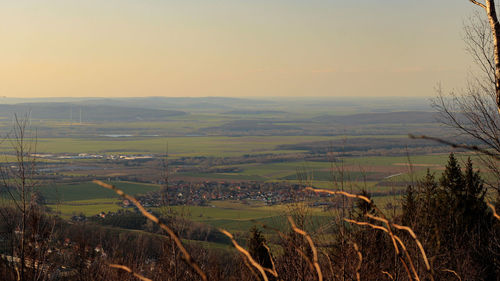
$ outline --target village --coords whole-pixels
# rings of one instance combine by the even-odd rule
[[[304,191],[305,186],[300,184],[294,184],[283,182],[237,182],[215,181],[206,181],[198,183],[192,183],[181,180],[164,187],[162,190],[148,193],[137,198],[141,204],[146,207],[155,207],[163,205],[173,206],[178,205],[208,206],[210,201],[224,200],[255,201],[263,202],[267,205],[283,204],[300,201],[311,196],[316,196]]]
[[[305,191],[305,186],[300,184],[292,184],[284,182],[240,182],[208,181],[197,183],[193,183],[181,180],[171,183],[158,191],[149,192],[136,198],[142,206],[146,208],[149,213],[153,212],[152,209],[167,206],[179,206],[183,205],[194,206],[207,206],[216,207],[210,203],[213,201],[239,201],[246,204],[257,203],[263,203],[268,206],[297,202],[301,202],[313,198],[332,197],[328,194],[318,194]],[[323,201],[321,200],[315,200],[308,204],[312,207],[322,207],[326,209],[336,207],[338,207],[338,202],[334,200]],[[138,211],[137,207],[126,198],[118,203],[122,208]],[[115,212],[101,212],[93,217],[98,219],[116,215],[124,211],[122,210]],[[72,216],[71,221],[84,221],[88,218],[81,214]]]

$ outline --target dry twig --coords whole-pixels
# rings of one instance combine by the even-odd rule
[[[347,197],[360,199],[370,204],[375,211],[380,215],[380,217],[369,214],[366,214],[367,217],[383,222],[388,227],[384,227],[364,222],[360,222],[344,218],[345,221],[356,224],[365,226],[369,226],[376,229],[382,230],[387,233],[388,233],[392,241],[397,256],[398,256],[406,271],[410,280],[412,279],[409,269],[400,252],[398,244],[400,245],[407,258],[416,280],[420,280],[412,259],[401,239],[392,232],[392,227],[399,229],[408,231],[418,246],[423,258],[431,280],[434,280],[432,269],[422,245],[411,228],[392,223],[386,218],[384,214],[368,197],[360,195],[352,194],[342,191],[336,191],[321,189],[315,189],[311,187],[307,187],[306,190],[315,192],[326,193],[334,195],[342,195]]]
[[[496,219],[500,220],[500,216],[496,211],[496,209],[494,205],[489,202],[487,202],[487,205],[492,209],[493,215]]]
[[[413,263],[407,251],[405,246],[402,241],[399,237],[393,234],[392,237],[394,241],[400,244],[403,250],[410,262],[410,265],[415,276],[415,280],[420,280],[416,271],[413,265]],[[362,222],[344,218],[345,221],[355,224],[364,226],[368,226],[375,229],[381,230],[387,233],[389,233],[389,232],[388,228],[376,225],[366,222]],[[411,274],[407,265],[403,258],[399,253],[398,256],[406,271],[410,280],[412,280]],[[396,243],[395,250],[399,252],[399,248]]]
[[[152,279],[147,278],[141,275],[134,272],[128,267],[123,265],[115,264],[108,264],[110,267],[120,269],[126,271],[131,274],[135,277],[143,281],[152,281]]]
[[[330,271],[330,273],[333,275],[331,276],[336,276],[336,275],[333,268],[332,263],[330,256],[326,253],[327,252],[323,250],[322,252],[326,257],[328,259],[328,263]]]
[[[424,249],[421,243],[414,232],[410,227],[399,225],[394,223],[390,223],[393,227],[398,229],[407,231],[414,240],[418,247],[424,260],[427,269],[430,274],[431,272],[431,267]],[[378,217],[368,214],[365,215],[368,217],[377,220],[385,222],[386,221]]]
[[[264,267],[265,270],[269,272],[275,277],[277,278],[278,276],[273,258],[271,254],[271,251],[269,247],[263,243],[262,242],[262,246],[266,248],[269,258],[271,262],[272,268],[270,269]]]
[[[244,257],[243,261],[245,265],[250,271],[250,272],[252,275],[256,280],[260,280],[260,277],[259,276],[248,262],[249,261],[245,258]]]
[[[252,266],[254,266],[261,274],[264,281],[268,281],[268,278],[263,267],[253,259],[249,252],[239,245],[234,238],[232,234],[227,231],[223,229],[219,229],[219,231],[231,239],[232,242],[236,249],[245,256]]]
[[[315,271],[315,267],[313,263],[309,257],[298,247],[293,243],[292,238],[288,236],[279,230],[275,228],[269,226],[257,221],[253,221],[256,223],[260,224],[263,228],[268,229],[270,229],[274,231],[284,240],[288,241],[288,243],[294,247],[294,248],[301,256],[305,260],[309,267],[311,271]]]
[[[442,271],[451,273],[455,275],[457,277],[459,281],[463,281],[462,280],[461,278],[456,271],[448,269],[442,269]]]
[[[390,273],[386,271],[382,271],[382,273],[386,275],[392,280],[394,280],[394,278]]]
[[[115,191],[119,195],[125,198],[133,203],[139,210],[144,216],[155,223],[168,233],[171,239],[172,239],[183,254],[184,260],[198,273],[202,280],[207,281],[207,276],[200,267],[194,260],[182,244],[181,240],[178,237],[173,230],[163,223],[155,216],[147,211],[140,203],[138,200],[112,185],[103,182],[98,180],[94,180],[93,182],[105,188]]]
[[[357,253],[359,261],[357,266],[356,267],[356,275],[357,281],[359,281],[361,280],[359,271],[360,271],[362,263],[363,258],[362,254],[359,249],[359,245],[358,247],[357,243],[353,242],[353,246],[355,250]]]
[[[297,233],[305,237],[309,244],[313,254],[313,263],[318,277],[318,281],[322,281],[323,277],[321,269],[319,265],[318,258],[317,250],[312,239],[309,234],[305,231],[298,228],[293,220],[291,216],[288,216],[288,219],[293,230]]]
[[[315,189],[311,187],[306,187],[305,190],[307,191],[311,191],[317,193],[327,193],[333,195],[342,195],[350,198],[354,198],[362,200],[370,204],[371,207],[387,221],[388,221],[385,217],[384,213],[374,204],[372,200],[365,196],[356,194],[352,194],[344,191],[337,191],[322,189]],[[396,251],[396,254],[399,255],[400,253],[395,240],[393,236],[392,230],[389,224],[387,229],[388,231]]]

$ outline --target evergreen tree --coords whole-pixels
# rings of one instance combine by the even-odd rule
[[[357,199],[356,206],[357,217],[360,218],[366,216],[364,215],[368,213],[371,214],[375,214],[375,210],[373,208],[372,203],[369,203],[364,200],[360,199]],[[363,189],[360,193],[359,195],[366,197],[371,200],[371,196],[367,191]]]
[[[462,192],[464,188],[464,181],[460,166],[458,162],[453,153],[450,153],[448,162],[440,180],[440,185],[447,191],[456,194],[458,194]]]
[[[412,227],[414,227],[415,223],[415,215],[414,215],[418,208],[417,204],[418,204],[416,196],[417,195],[412,185],[408,185],[406,192],[403,198],[402,207],[403,211],[402,220],[403,224]]]
[[[465,186],[465,197],[471,199],[479,199],[480,201],[484,201],[484,197],[486,193],[486,190],[484,186],[484,181],[481,179],[479,171],[474,171],[472,162],[469,156],[466,164],[464,176]]]
[[[438,240],[439,241],[437,228],[440,223],[441,216],[436,216],[436,213],[440,212],[439,198],[443,196],[443,192],[439,187],[436,181],[434,174],[427,169],[425,177],[417,182],[417,188],[416,190],[412,187],[408,190],[402,205],[402,224],[409,226],[416,231],[427,244],[436,245]]]
[[[434,175],[428,171],[423,180],[418,182],[418,188],[416,192],[412,188],[408,189],[402,205],[403,209],[402,220],[410,221],[414,219],[414,224],[409,224],[417,233],[424,243],[430,255],[436,258],[436,266],[456,269],[462,277],[468,280],[496,280],[494,257],[489,251],[492,241],[492,229],[493,223],[491,214],[484,200],[486,189],[479,172],[474,170],[472,161],[468,159],[463,173],[460,166],[454,155],[450,154],[449,159],[438,185],[435,180]],[[460,273],[459,268],[468,269]],[[477,269],[475,272],[470,270],[472,268]]]
[[[463,242],[460,244],[465,246],[471,250],[470,256],[473,261],[482,266],[484,276],[488,276],[487,280],[494,280],[496,274],[495,269],[494,259],[489,252],[492,245],[493,222],[493,218],[484,199],[487,191],[485,187],[479,171],[474,171],[472,162],[469,157],[465,165],[464,178],[464,188],[460,203],[461,210],[459,220],[459,224],[456,231],[462,233]]]
[[[431,173],[429,169],[427,169],[424,179],[418,182],[419,191],[420,191],[424,194],[430,195],[434,194],[437,190],[438,189],[438,185],[436,181],[434,173]]]
[[[261,231],[254,225],[250,230],[250,236],[247,245],[248,251],[255,261],[259,263],[263,267],[271,269],[273,268],[273,264],[271,258],[271,254],[266,246],[265,247],[266,240]],[[269,280],[274,280],[274,276],[268,274]]]

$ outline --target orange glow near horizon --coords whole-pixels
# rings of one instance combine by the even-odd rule
[[[135,1],[127,0],[95,1],[31,1],[4,3],[0,12],[0,62],[0,95],[11,97],[41,97],[76,96],[83,97],[170,96],[296,97],[409,96],[432,96],[434,86],[441,81],[445,87],[460,87],[471,64],[460,37],[462,20],[475,9],[466,1],[443,0],[438,2],[422,1],[415,2],[388,0],[381,1],[367,0],[353,2],[316,0],[306,1],[247,1],[237,0],[207,1],[198,0],[182,1]]]

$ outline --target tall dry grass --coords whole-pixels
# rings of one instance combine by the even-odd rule
[[[183,245],[181,241],[171,228],[162,222],[155,216],[147,211],[140,203],[140,202],[133,197],[125,193],[121,190],[112,185],[103,182],[98,180],[94,180],[93,182],[105,188],[115,191],[119,195],[123,197],[133,203],[145,217],[151,221],[156,224],[162,229],[167,232],[170,237],[175,243],[183,255],[184,260],[198,273],[202,280],[206,281],[207,277],[205,273],[192,257]]]
[[[371,199],[363,195],[353,194],[343,191],[337,191],[312,188],[308,187],[304,190],[315,193],[327,193],[333,195],[338,195],[354,199],[361,200],[367,203],[375,210],[375,214],[366,213],[365,216],[369,221],[361,221],[348,218],[344,218],[344,221],[354,225],[362,226],[377,231],[382,231],[387,234],[390,240],[397,258],[404,269],[408,280],[435,280],[433,270],[422,244],[413,230],[409,227],[394,223],[377,207]],[[180,239],[171,228],[166,225],[158,218],[152,214],[146,211],[139,201],[114,186],[95,179],[96,184],[114,191],[119,195],[131,201],[139,210],[144,216],[167,232],[168,236],[173,240],[180,251],[182,252],[184,261],[197,273],[202,280],[208,280],[207,275],[201,268],[199,264],[195,261],[186,249]],[[305,251],[296,245],[292,245],[308,265],[310,269],[316,275],[316,280],[321,281],[325,278],[323,272],[322,265],[319,258],[319,250],[310,234],[306,231],[298,227],[292,217],[288,215],[288,221],[292,231],[304,239],[309,248]],[[220,232],[227,236],[231,241],[233,245],[242,256],[244,262],[254,278],[265,281],[269,280],[268,274],[276,280],[282,280],[271,257],[273,264],[273,268],[266,268],[259,264],[244,247],[238,244],[233,235],[224,229],[220,229]],[[363,255],[360,248],[356,242],[351,242],[356,253],[357,259],[354,273],[356,280],[361,280],[360,272],[363,261]],[[408,234],[419,250],[420,256],[413,256],[404,241],[396,231],[402,231]],[[111,267],[127,271],[141,280],[151,280],[143,276],[135,273],[127,266],[115,264],[110,264]],[[424,263],[427,274],[425,276],[421,276],[414,263],[421,260]],[[327,252],[323,252],[327,258],[332,277],[336,275],[333,269],[331,260]],[[286,234],[277,229],[273,229],[283,238],[293,243],[292,239]],[[393,280],[395,275],[387,271],[381,271],[382,274]]]

